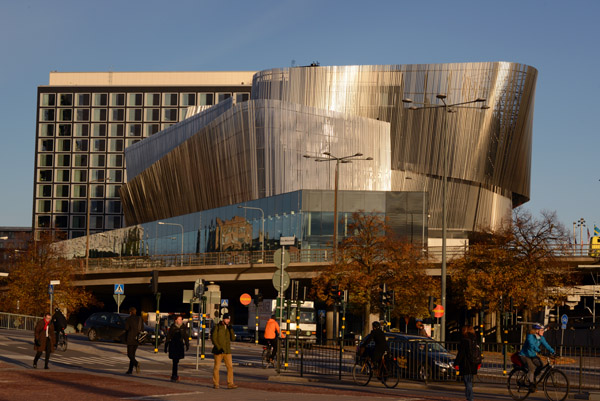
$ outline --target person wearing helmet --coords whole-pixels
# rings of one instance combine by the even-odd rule
[[[535,391],[535,377],[539,371],[543,367],[543,363],[537,355],[541,350],[540,346],[542,346],[555,355],[555,350],[550,346],[543,336],[544,331],[545,329],[543,325],[535,323],[526,338],[526,340],[522,348],[519,353],[520,358],[528,366],[528,377],[530,384],[530,388],[532,392]]]
[[[375,320],[372,324],[372,329],[369,335],[366,336],[359,346],[368,348],[369,343],[374,342],[375,346],[374,347],[371,355],[371,359],[375,368],[378,366],[383,356],[388,350],[387,340],[386,339],[385,334],[381,328],[381,323]]]
[[[57,345],[59,338],[59,332],[63,332],[64,335],[64,330],[67,326],[67,321],[64,315],[59,307],[55,308],[55,312],[52,317],[52,322],[54,327],[55,333],[55,349]]]

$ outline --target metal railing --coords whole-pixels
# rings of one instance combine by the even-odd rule
[[[16,330],[33,331],[38,321],[42,319],[41,317],[32,316],[0,312],[0,329],[9,329]]]
[[[273,263],[273,257],[275,250],[265,250],[264,252],[260,251],[232,251],[191,254],[175,254],[144,256],[93,258],[89,259],[89,271],[95,271],[115,269],[125,269],[158,268],[188,266],[205,266]],[[333,261],[333,254],[331,249],[300,249],[298,250],[289,250],[291,263],[328,263]],[[587,245],[579,246],[557,244],[550,249],[555,257],[571,258],[589,257]],[[448,260],[460,257],[467,251],[468,246],[451,246],[446,248]],[[441,247],[428,247],[427,252],[429,262],[439,262],[441,258]]]

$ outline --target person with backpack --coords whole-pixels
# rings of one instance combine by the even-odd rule
[[[459,345],[458,346],[458,352],[454,364],[454,368],[457,369],[462,377],[465,387],[465,395],[467,401],[473,401],[473,376],[476,375],[482,360],[481,352],[478,344],[473,326],[469,325],[462,326],[461,333],[462,337]]]

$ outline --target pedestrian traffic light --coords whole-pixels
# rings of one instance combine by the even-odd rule
[[[152,273],[152,275],[150,279],[150,287],[151,289],[153,294],[157,294],[158,292],[158,283],[159,271],[157,270],[153,270]]]
[[[197,279],[194,286],[194,292],[195,296],[199,299],[201,299],[203,295],[205,290],[205,286],[204,281],[203,279]]]
[[[263,294],[261,293],[255,293],[253,299],[255,305],[258,306],[260,302],[264,301],[263,300]]]

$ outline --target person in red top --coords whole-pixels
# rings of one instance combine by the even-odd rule
[[[33,368],[37,368],[37,363],[44,351],[45,351],[45,364],[44,369],[49,369],[48,365],[50,356],[50,354],[54,348],[55,337],[54,332],[54,327],[51,321],[51,317],[50,313],[45,313],[44,318],[37,323],[34,332],[34,350],[37,351],[33,363]]]
[[[271,347],[272,353],[270,359],[270,363],[275,359],[277,347],[277,339],[281,334],[279,325],[275,319],[275,315],[272,315],[270,319],[267,322],[265,328],[264,337],[267,343]]]

